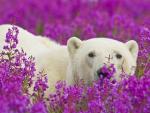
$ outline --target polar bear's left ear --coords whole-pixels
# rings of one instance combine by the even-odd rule
[[[131,53],[134,59],[137,60],[138,53],[139,49],[137,42],[133,40],[131,40],[125,43],[127,47]]]
[[[79,38],[75,37],[70,38],[67,42],[67,46],[70,56],[73,56],[78,48],[80,47],[82,42]]]

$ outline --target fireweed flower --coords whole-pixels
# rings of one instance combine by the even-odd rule
[[[23,1],[15,0],[12,1],[8,0],[0,0],[0,24],[9,23],[13,23],[26,29],[35,34],[40,34],[51,38],[65,45],[67,41],[71,36],[77,36],[82,39],[87,39],[95,37],[105,36],[125,42],[131,39],[135,40],[138,42],[140,49],[138,57],[138,63],[135,77],[122,74],[122,78],[120,82],[112,81],[114,70],[113,68],[109,68],[105,66],[101,69],[108,75],[104,79],[100,79],[87,86],[82,83],[70,86],[67,86],[65,82],[59,81],[56,85],[56,91],[49,95],[48,99],[44,98],[47,87],[47,80],[43,73],[39,73],[38,77],[34,82],[35,72],[35,65],[33,57],[28,57],[24,51],[16,49],[18,43],[19,43],[18,36],[19,30],[15,27],[10,28],[6,36],[4,48],[0,55],[0,102],[1,106],[0,113],[23,113],[27,112],[36,113],[97,113],[149,113],[150,109],[150,57],[150,24],[149,22],[150,18],[149,14],[150,8],[150,0],[110,0],[57,0],[45,0],[41,1],[33,0],[21,0]],[[30,86],[34,86],[33,94],[29,94]]]
[[[8,33],[6,35],[6,43],[4,46],[4,51],[1,52],[0,57],[0,79],[1,83],[0,92],[1,96],[0,97],[1,99],[1,103],[5,103],[5,105],[1,112],[22,112],[20,113],[27,112],[29,109],[29,103],[30,101],[26,93],[25,95],[24,92],[28,92],[28,88],[30,84],[30,80],[27,81],[25,85],[24,83],[27,79],[32,77],[34,75],[30,74],[30,70],[33,64],[31,63],[32,59],[28,59],[28,61],[27,61],[29,65],[22,68],[23,63],[25,56],[23,52],[20,53],[15,47],[17,46],[18,41],[17,37],[19,32],[17,28],[13,26],[12,28],[8,29]],[[29,71],[24,71],[27,70]]]
[[[43,109],[38,107],[40,102],[39,96],[35,96],[34,99],[38,100],[34,103],[30,103],[35,101],[32,101],[32,96],[28,93],[29,89],[33,84],[33,78],[35,75],[35,67],[34,58],[32,57],[27,57],[25,52],[23,50],[19,51],[16,47],[18,43],[18,35],[19,31],[18,31],[17,27],[13,26],[12,28],[8,29],[8,31],[6,35],[6,41],[5,39],[6,44],[4,45],[4,49],[0,54],[0,98],[0,103],[4,104],[3,105],[3,109],[0,110],[1,113],[8,112],[6,113],[13,112],[13,113],[16,112],[22,113],[30,111],[36,111],[39,109]],[[47,80],[45,76],[44,78],[44,82],[42,78],[44,76],[40,73],[39,72],[39,77],[35,83],[35,87],[37,88],[41,88],[40,90],[44,92],[46,90],[47,86]],[[37,110],[33,107],[36,107],[37,105]],[[36,93],[37,89],[34,93]],[[44,102],[44,98],[42,101]],[[45,105],[43,104],[42,104],[43,106]]]
[[[45,103],[41,101],[40,101],[36,103],[32,106],[31,113],[48,113]]]
[[[35,80],[34,89],[34,93],[32,94],[34,97],[34,101],[36,102],[43,101],[44,100],[45,92],[48,87],[48,83],[47,85],[48,81],[46,74],[44,74],[41,72],[36,76],[38,76],[36,82]]]

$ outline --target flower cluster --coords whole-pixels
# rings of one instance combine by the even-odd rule
[[[27,58],[26,53],[22,50],[20,50],[16,49],[18,41],[18,34],[19,32],[17,28],[13,26],[12,28],[8,29],[8,33],[6,35],[6,41],[5,39],[6,44],[4,46],[3,50],[0,54],[0,102],[2,106],[2,108],[0,111],[0,113],[4,113],[15,112],[24,113],[30,111],[36,104],[32,104],[31,102],[32,94],[29,93],[29,91],[31,87],[33,84],[33,79],[35,75],[35,67],[34,58],[32,57]],[[43,79],[38,79],[37,79],[35,87],[39,87],[41,86],[41,82],[43,82]],[[35,102],[39,102],[39,96],[33,97],[37,99],[38,101]],[[40,78],[42,77],[42,73],[40,73],[39,76]],[[47,85],[45,81],[44,82],[42,85]],[[35,89],[37,90],[36,91],[32,93],[36,93],[39,89]],[[42,89],[42,91],[45,90],[47,89]],[[37,104],[38,106],[41,103]]]
[[[122,77],[121,81],[119,82],[112,81],[115,70],[112,64],[109,69],[104,66],[100,71],[99,76],[105,77],[107,79],[100,79],[87,86],[82,81],[78,84],[70,86],[67,86],[65,82],[59,80],[56,85],[56,91],[50,94],[48,98],[45,97],[45,92],[48,87],[46,75],[41,72],[37,75],[35,75],[35,65],[33,57],[28,57],[24,51],[16,49],[18,43],[18,29],[14,26],[8,30],[3,51],[0,52],[0,102],[1,106],[0,113],[101,113],[149,113],[150,109],[150,32],[150,22],[149,24],[150,16],[150,0],[75,0],[43,0],[42,2],[38,0],[0,0],[0,24],[11,23],[22,27],[35,34],[47,36],[63,44],[72,36],[76,36],[82,39],[89,39],[89,38],[105,36],[125,42],[132,39],[138,42],[140,49],[138,57],[138,63],[136,73],[137,76]]]
[[[135,76],[131,76],[127,79],[124,79],[120,82],[116,82],[114,83],[107,79],[103,79],[103,84],[101,84],[101,80],[95,82],[91,85],[87,87],[83,84],[68,86],[63,82],[58,82],[56,85],[56,93],[50,95],[49,97],[50,107],[50,111],[56,113],[148,113],[150,109],[150,81],[150,77],[146,76],[144,76],[139,79]]]

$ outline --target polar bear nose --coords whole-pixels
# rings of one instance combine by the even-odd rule
[[[97,72],[97,76],[100,78],[106,78],[108,74],[109,73],[103,72],[99,69]]]

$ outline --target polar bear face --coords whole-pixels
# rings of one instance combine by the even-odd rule
[[[123,72],[130,75],[134,74],[136,67],[136,63],[138,52],[138,44],[133,40],[131,40],[125,43],[120,42],[112,39],[104,38],[100,38],[90,39],[85,41],[81,41],[81,40],[75,37],[73,37],[68,40],[67,46],[70,57],[69,66],[68,65],[67,82],[69,84],[74,84],[77,80],[81,79],[85,81],[85,83],[90,83],[90,82],[99,78],[99,71],[104,65],[105,64],[109,66],[110,64],[114,64],[115,69],[116,67],[116,72],[114,76],[114,77],[116,80],[120,80],[120,74]]]

